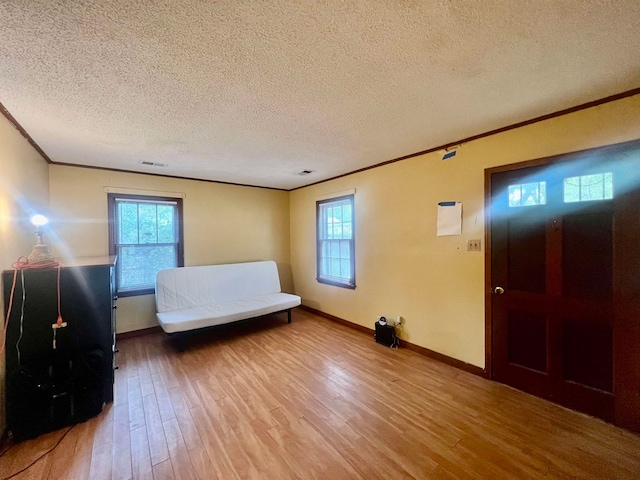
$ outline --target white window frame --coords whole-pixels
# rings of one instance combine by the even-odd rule
[[[317,275],[316,279],[320,283],[351,289],[356,289],[355,254],[355,232],[356,228],[355,217],[355,195],[350,194],[316,201],[316,221],[317,229],[316,233],[317,247]],[[342,242],[348,241],[349,245],[350,278],[327,274],[323,267],[324,259],[326,258],[323,254],[323,247],[328,242],[338,240]],[[341,205],[348,204],[351,206],[351,238],[346,239],[342,238],[337,239],[331,238],[327,231],[328,222],[326,216],[326,212],[328,207]]]

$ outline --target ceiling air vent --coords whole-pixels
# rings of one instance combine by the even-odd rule
[[[297,174],[303,176],[313,173],[314,173],[314,170],[304,170],[300,172]]]
[[[148,166],[159,167],[167,167],[168,165],[164,163],[147,161],[141,160],[139,163],[142,165]]]

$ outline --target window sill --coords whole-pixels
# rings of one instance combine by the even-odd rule
[[[151,295],[155,294],[155,287],[146,287],[148,288],[134,289],[122,290],[118,290],[117,293],[118,297],[122,298],[123,297],[127,297],[147,295]]]
[[[350,283],[342,282],[338,280],[334,280],[320,277],[315,279],[320,283],[333,286],[349,289],[355,289],[357,285]]]

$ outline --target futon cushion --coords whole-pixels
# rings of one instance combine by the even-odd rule
[[[158,321],[166,333],[173,333],[207,327],[260,316],[289,309],[300,305],[300,297],[285,293],[272,293],[220,304],[203,305],[160,313],[156,314]]]
[[[158,271],[155,295],[158,321],[166,333],[173,333],[206,327],[264,315],[290,309],[300,305],[300,297],[292,294],[282,293],[276,263],[271,261],[175,268]]]

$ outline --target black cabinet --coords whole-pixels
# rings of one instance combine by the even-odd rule
[[[90,418],[100,412],[104,404],[113,401],[115,332],[114,258],[86,259],[73,266],[64,266],[60,269],[32,269],[2,272],[5,314],[12,299],[12,305],[7,327],[5,354],[6,364],[7,426],[17,440],[32,437],[44,432]],[[65,327],[53,328],[58,319],[58,304]],[[15,277],[15,289],[10,294]]]

